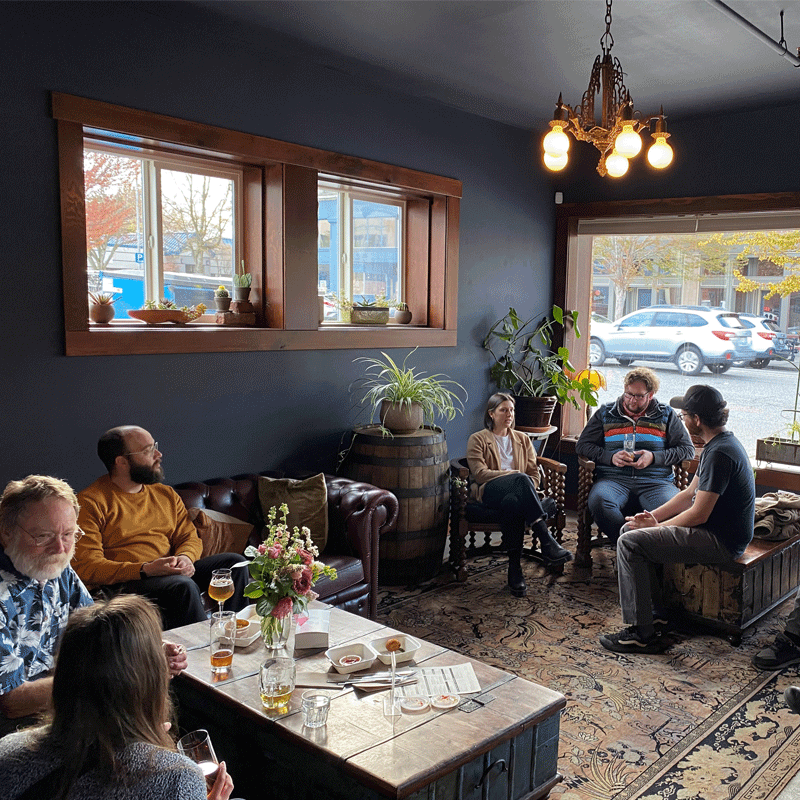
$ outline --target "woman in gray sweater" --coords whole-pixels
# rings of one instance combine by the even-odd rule
[[[178,753],[168,732],[172,710],[168,690],[170,674],[162,650],[160,618],[152,604],[141,596],[122,595],[76,611],[71,616],[60,643],[53,680],[53,723],[0,738],[0,783],[4,800],[39,800],[46,797],[61,800],[221,800],[228,800],[234,786],[222,762],[208,796],[205,781],[196,765]]]

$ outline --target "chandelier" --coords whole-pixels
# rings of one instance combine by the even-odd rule
[[[611,0],[606,0],[606,30],[600,41],[603,54],[596,57],[587,89],[583,96],[581,105],[574,109],[563,102],[560,93],[553,120],[549,124],[551,130],[543,137],[544,165],[552,171],[560,171],[567,165],[570,143],[569,132],[578,140],[590,142],[602,153],[597,169],[601,176],[621,177],[627,172],[629,159],[636,156],[643,146],[639,132],[645,128],[649,129],[654,142],[647,151],[647,158],[652,167],[662,170],[672,162],[673,152],[666,140],[669,138],[662,106],[659,114],[642,119],[637,117],[630,93],[625,86],[620,61],[610,55],[614,42],[611,32]],[[601,94],[601,124],[597,125],[595,119],[595,94]]]

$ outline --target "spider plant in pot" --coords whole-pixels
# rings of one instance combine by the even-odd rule
[[[417,348],[407,354],[400,366],[386,352],[381,352],[382,358],[359,357],[355,361],[365,365],[365,375],[351,384],[350,391],[360,395],[359,404],[370,407],[370,422],[374,423],[377,417],[384,434],[411,434],[427,423],[434,427],[437,416],[451,421],[459,413],[463,413],[467,392],[459,383],[442,374],[427,375],[406,364]]]

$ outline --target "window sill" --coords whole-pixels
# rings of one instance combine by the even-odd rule
[[[312,330],[286,330],[249,327],[229,327],[188,324],[178,326],[112,325],[93,326],[89,331],[66,331],[66,356],[122,355],[290,350],[358,349],[410,347],[456,347],[457,332],[453,330],[435,329],[402,325],[326,327]]]

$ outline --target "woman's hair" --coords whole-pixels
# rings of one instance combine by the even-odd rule
[[[116,755],[130,743],[142,742],[174,750],[174,743],[163,725],[173,717],[168,689],[170,676],[161,638],[161,620],[158,612],[148,600],[138,595],[120,595],[110,600],[72,612],[59,645],[53,681],[53,719],[47,735],[62,757],[66,770],[58,797],[64,797],[80,774],[96,766],[110,777],[123,778]]]
[[[484,416],[484,425],[487,430],[493,430],[493,422],[489,412],[494,410],[502,403],[509,400],[515,407],[515,401],[512,395],[504,392],[497,392],[489,398]],[[511,427],[513,428],[514,424],[512,423]]]

